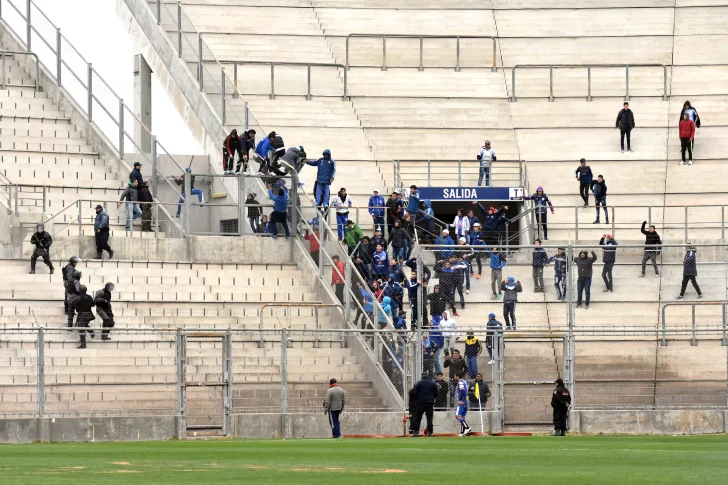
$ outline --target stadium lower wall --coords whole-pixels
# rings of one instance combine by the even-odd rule
[[[639,410],[629,411],[581,411],[577,410],[570,413],[570,431],[577,433],[633,434],[708,434],[728,432],[728,410],[697,410],[643,411]]]

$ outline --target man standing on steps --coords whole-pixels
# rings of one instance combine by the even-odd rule
[[[496,155],[495,150],[491,148],[491,144],[489,140],[486,140],[480,152],[476,157],[480,164],[478,186],[482,186],[483,179],[485,178],[485,186],[487,187],[491,185],[491,165],[493,161],[496,161]]]
[[[642,262],[642,272],[640,277],[645,277],[645,268],[647,260],[651,260],[655,273],[655,277],[659,277],[659,274],[656,262],[656,258],[661,250],[660,246],[662,242],[658,233],[657,233],[654,225],[649,225],[649,231],[644,230],[647,222],[643,221],[641,228],[641,232],[646,236],[645,247]]]
[[[606,234],[601,237],[599,244],[603,249],[603,262],[604,264],[602,272],[602,277],[605,283],[606,287],[602,292],[613,292],[613,279],[612,272],[616,259],[616,250],[617,242],[612,238],[611,234]]]
[[[683,276],[680,295],[676,299],[681,300],[684,296],[687,287],[687,283],[690,281],[698,294],[697,298],[702,300],[703,296],[696,280],[697,275],[696,256],[696,250],[695,246],[688,242],[687,251],[683,261]]]
[[[551,405],[553,409],[553,417],[555,433],[555,436],[565,436],[566,434],[568,411],[571,401],[570,393],[564,385],[563,379],[559,378],[555,381],[556,387],[552,395]]]
[[[594,196],[596,209],[596,219],[593,224],[600,224],[600,204],[603,209],[605,217],[605,223],[609,225],[609,217],[606,204],[607,186],[605,181],[602,175],[598,175],[596,183],[594,181],[592,188]]]
[[[91,321],[95,319],[92,309],[95,305],[94,299],[87,293],[87,287],[83,285],[79,285],[79,294],[74,296],[71,301],[69,306],[68,323],[69,328],[73,323],[74,312],[79,313],[76,322],[76,327],[83,328],[88,328]],[[80,342],[79,349],[86,349],[86,330],[79,330]],[[93,330],[88,330],[92,338],[96,338]]]
[[[108,251],[109,259],[113,259],[114,251],[109,247],[108,242],[110,230],[109,225],[109,218],[101,205],[97,205],[95,209],[96,215],[94,225],[95,237],[97,252],[97,259],[102,259],[102,251],[104,250]]]
[[[306,161],[308,165],[317,167],[317,175],[314,187],[315,204],[321,212],[327,211],[330,198],[330,187],[336,176],[336,165],[329,149],[324,149],[322,157],[314,161]]]
[[[332,438],[341,438],[339,418],[345,407],[345,391],[339,387],[336,379],[331,377],[329,389],[327,391],[324,403],[323,403],[325,411],[329,418],[329,423],[332,430]]]
[[[373,219],[374,229],[378,229],[382,230],[385,222],[385,202],[384,197],[379,194],[379,189],[375,188],[373,190],[373,194],[370,198],[368,204],[368,209],[369,213]]]
[[[535,243],[536,247],[533,252],[532,257],[533,276],[534,284],[534,292],[545,292],[543,273],[544,268],[549,262],[549,258],[545,250],[541,246],[542,242],[540,239],[536,239]]]
[[[36,233],[32,236],[30,241],[35,247],[34,251],[31,257],[31,265],[30,274],[35,274],[36,261],[40,257],[42,257],[44,263],[49,267],[49,271],[51,275],[54,273],[54,268],[49,255],[49,249],[53,242],[52,236],[47,232],[45,230],[43,224],[36,224]]]
[[[153,197],[150,191],[149,186],[150,182],[147,179],[139,189],[139,200],[142,210],[142,232],[152,232],[152,221],[153,217],[152,213],[153,207],[152,208]]]
[[[576,179],[580,184],[580,195],[584,202],[584,208],[588,207],[589,193],[593,180],[593,174],[591,169],[586,163],[586,159],[582,158],[580,161],[580,166],[575,170]]]
[[[115,290],[115,285],[109,282],[105,284],[104,288],[97,291],[94,297],[94,302],[96,306],[98,315],[102,320],[102,324],[104,328],[102,332],[101,340],[110,340],[109,336],[110,330],[105,330],[115,327],[114,317],[111,305],[111,292]]]
[[[597,261],[597,257],[594,251],[591,251],[591,257],[588,257],[587,251],[584,250],[579,253],[579,257],[573,262],[577,267],[577,308],[582,307],[582,294],[585,293],[585,308],[589,310],[590,302],[590,290],[593,272],[593,264]]]
[[[635,127],[635,123],[633,113],[629,107],[629,103],[625,101],[623,105],[623,109],[619,111],[616,120],[615,128],[619,128],[621,136],[621,152],[624,152],[624,139],[626,134],[627,142],[627,147],[629,152],[632,152],[630,134],[631,136],[631,130]]]

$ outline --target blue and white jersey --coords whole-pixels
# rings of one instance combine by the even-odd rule
[[[463,379],[459,379],[457,386],[457,399],[458,403],[463,403],[458,405],[460,407],[468,407],[468,383]]]

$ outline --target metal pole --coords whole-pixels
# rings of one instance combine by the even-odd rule
[[[307,93],[306,98],[307,100],[311,100],[311,66],[309,63],[307,66]]]
[[[550,85],[549,87],[550,91],[549,100],[551,103],[554,99],[553,92],[553,67],[551,64],[549,67],[549,81]]]
[[[726,315],[726,303],[722,303],[722,327],[723,331],[722,344],[724,346],[728,345],[728,323]]]
[[[45,215],[47,208],[47,186],[43,186],[43,212]]]
[[[684,208],[684,231],[685,241],[688,241],[689,237],[688,236],[688,208],[687,204]]]
[[[57,58],[56,67],[57,72],[56,73],[58,86],[62,86],[62,38],[61,29],[57,27],[56,36],[56,54]]]
[[[232,347],[232,336],[231,331],[229,328],[226,334],[223,338],[223,378],[224,385],[223,390],[223,434],[229,435],[229,418],[232,405],[233,383]]]
[[[244,106],[244,126],[246,131],[250,130],[249,129],[249,108],[248,103],[249,102],[245,101]]]
[[[492,39],[493,45],[493,63],[492,72],[497,72],[497,51],[496,42],[495,38]]]
[[[668,97],[667,92],[667,70],[666,66],[663,65],[663,101],[667,101]]]
[[[410,309],[410,311],[416,311],[417,315],[416,326],[418,331],[424,328],[423,314],[422,310],[425,296],[423,289],[423,284],[418,284],[416,295],[417,300],[416,305],[416,309]],[[422,248],[420,246],[417,257],[416,266],[418,281],[424,282],[424,277],[423,260],[424,256]]]
[[[613,206],[610,207],[612,214],[612,220],[611,224],[612,228],[611,234],[612,232],[612,238],[615,238],[616,229],[615,216],[615,207]]]
[[[458,72],[460,71],[460,36],[456,37],[456,66],[455,71]]]
[[[287,424],[287,410],[288,406],[287,397],[287,385],[288,381],[287,368],[287,340],[288,342],[287,330],[284,328],[281,333],[281,364],[280,368],[281,382],[281,411],[282,421],[281,425],[283,437],[288,437]]]
[[[226,125],[226,78],[224,69],[221,69],[221,100],[222,118],[222,122],[223,126]]]
[[[45,355],[44,354],[45,349],[44,346],[44,328],[39,326],[37,337],[37,394],[38,414],[40,418],[44,416],[45,399],[44,378],[45,375],[44,366]]]
[[[386,35],[381,38],[383,39],[382,56],[382,71],[386,71],[387,69],[386,54]]]
[[[27,52],[31,52],[32,48],[31,43],[32,36],[31,5],[31,0],[26,0],[26,25],[27,33],[26,31],[27,37]]]
[[[574,319],[573,296],[572,268],[573,260],[573,247],[569,245],[566,252],[567,260],[566,264],[567,268],[566,281],[567,285],[566,290],[567,306],[567,323],[569,328],[573,329],[575,324]]]
[[[342,100],[344,101],[348,100],[348,71],[346,68],[343,70],[344,86],[344,94]]]
[[[238,63],[234,61],[233,67],[234,65],[234,77],[233,81],[234,87],[232,95],[233,98],[236,99],[239,97],[238,92],[237,85],[238,87]]]
[[[579,207],[575,205],[575,239],[578,240],[579,232],[579,210],[578,212]]]
[[[650,224],[651,226],[651,206],[648,206],[648,228]]]
[[[667,345],[666,330],[666,311],[667,305],[666,305],[662,307],[662,313],[661,311],[662,317],[662,334],[661,343],[662,347]]]
[[[725,240],[725,207],[723,204],[721,207],[721,239]]]
[[[514,66],[512,70],[512,81],[511,92],[512,96],[511,97],[511,101],[515,102],[517,98],[516,97],[516,70],[518,66]]]
[[[462,186],[462,161],[460,160],[458,160],[458,185],[461,186]]]
[[[423,45],[424,41],[423,36],[420,36],[419,41],[419,46],[420,62],[419,71],[423,71],[424,70],[423,59]]]
[[[0,53],[0,57],[2,58],[2,90],[6,89],[6,56],[5,52],[1,52],[3,53]]]
[[[118,122],[119,126],[119,154],[121,158],[124,158],[124,106],[123,99],[119,99],[119,118]]]
[[[629,93],[629,65],[626,65],[626,91],[625,100],[628,101],[629,101],[630,98]]]
[[[245,193],[245,171],[242,165],[238,177],[238,235],[242,236],[248,232],[245,218],[246,216],[247,199]]]
[[[587,66],[588,80],[588,88],[587,101],[592,101],[591,90],[591,65]]]
[[[345,71],[347,71],[350,69],[349,64],[349,50],[350,36],[347,36],[346,41],[346,49],[345,47],[346,53],[346,60]]]
[[[184,214],[183,225],[186,234],[191,234],[191,225],[190,227],[191,219],[190,215],[191,209],[191,177],[190,172],[184,171]]]
[[[198,32],[198,79],[200,91],[203,91],[203,84],[204,86],[203,77],[203,51],[202,34]]]
[[[185,412],[185,403],[186,399],[185,392],[186,358],[186,336],[182,333],[181,329],[177,329],[176,342],[176,406],[177,415],[184,416]]]
[[[93,71],[92,64],[88,62],[87,77],[87,92],[88,90],[87,99],[87,114],[89,122],[91,122],[93,118],[92,116],[93,106],[93,95],[92,91],[93,79]]]
[[[696,305],[692,303],[691,307],[692,321],[692,329],[691,346],[697,346],[696,333]]]
[[[344,322],[342,322],[342,328],[344,328],[350,317],[352,302],[352,298],[351,296],[353,287],[352,286],[352,266],[353,262],[351,257],[347,257],[344,262],[345,262],[345,271],[344,278],[345,282],[344,297]]]
[[[275,66],[272,62],[270,66],[271,84],[271,88],[270,99],[275,99],[275,73],[274,68],[275,70]]]
[[[152,173],[151,182],[150,182],[152,194],[157,197],[157,179],[158,163],[157,146],[156,135],[152,134],[151,137],[151,151]]]
[[[180,0],[177,3],[177,23],[178,31],[177,29],[178,37],[178,57],[182,58],[182,6]]]
[[[78,205],[78,232],[79,236],[82,236],[82,201],[79,200],[77,203]]]
[[[157,24],[160,25],[161,23],[161,0],[156,0],[156,10]]]

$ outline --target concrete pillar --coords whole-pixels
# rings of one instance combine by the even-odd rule
[[[134,55],[134,109],[136,115],[141,122],[149,131],[143,128],[138,122],[134,121],[134,137],[144,153],[151,153],[151,139],[150,132],[152,128],[152,95],[151,80],[152,70],[144,58],[141,54]]]

